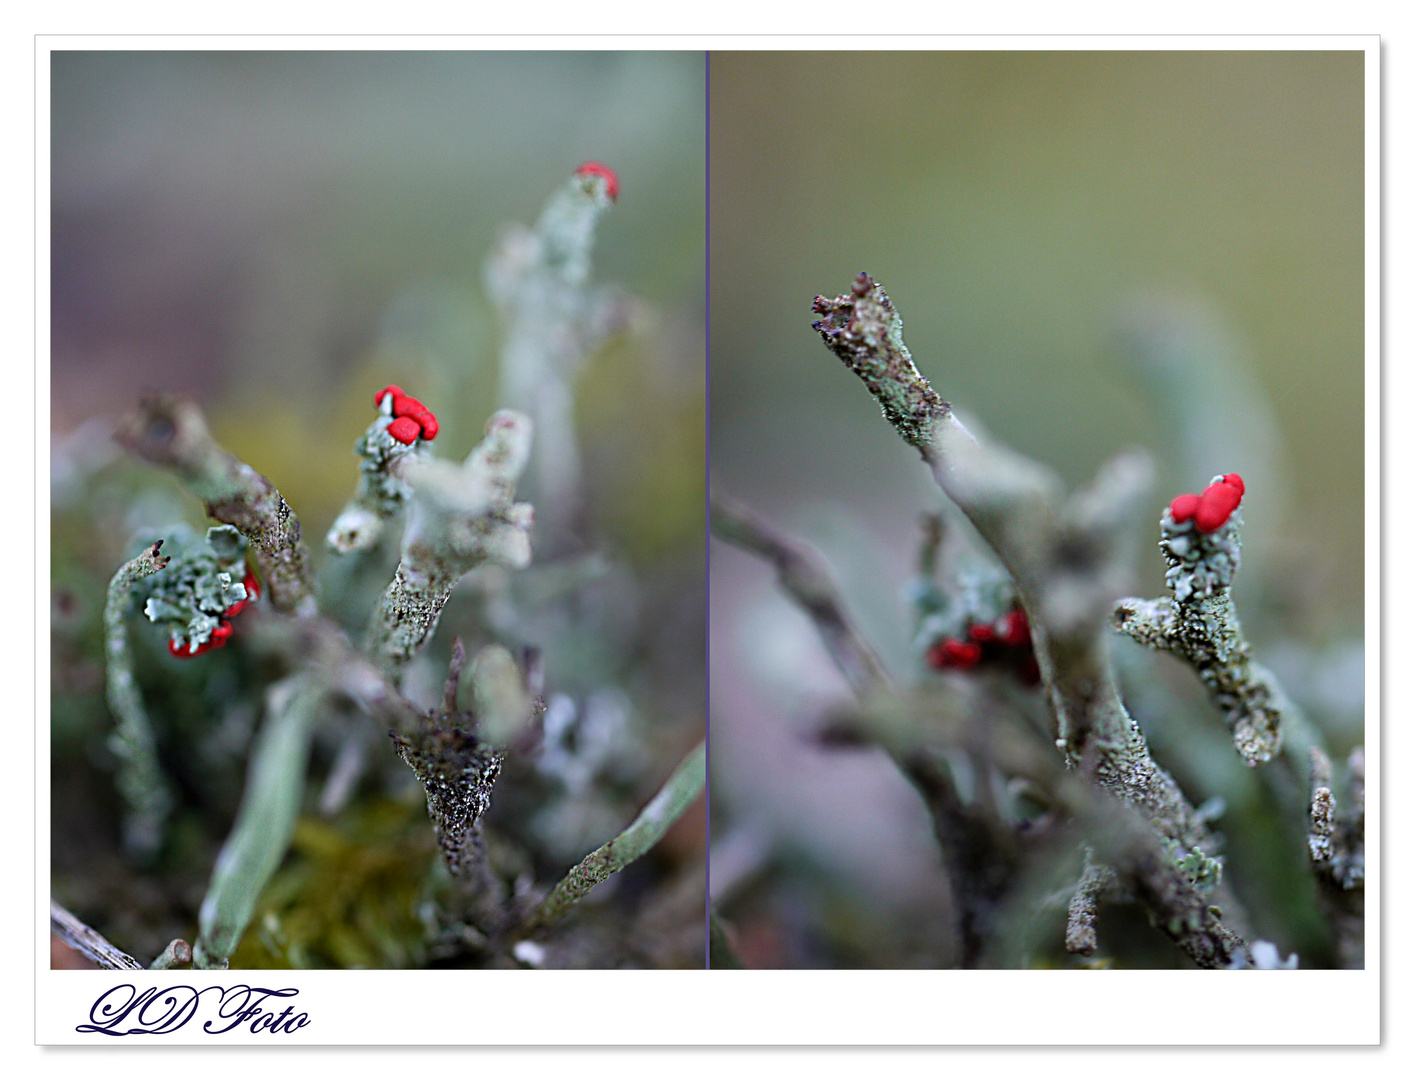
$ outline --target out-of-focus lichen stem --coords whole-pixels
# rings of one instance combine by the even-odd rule
[[[891,682],[882,664],[844,609],[835,586],[820,556],[800,543],[786,539],[746,507],[716,489],[711,493],[710,528],[715,536],[767,560],[776,570],[782,589],[806,610],[812,619],[831,656],[858,697],[867,697],[874,692],[891,690]]]
[[[137,858],[151,858],[161,845],[164,824],[173,802],[169,785],[160,765],[151,725],[136,682],[128,642],[127,619],[136,583],[164,569],[171,560],[159,553],[163,541],[159,541],[122,566],[110,581],[104,615],[106,636],[107,698],[117,724],[108,746],[119,760],[117,785],[126,807],[123,829],[124,847]]]
[[[51,931],[58,936],[69,946],[102,968],[108,970],[143,970],[142,966],[136,959],[120,950],[99,933],[81,921],[60,904],[51,899]]]
[[[267,696],[267,713],[248,766],[246,786],[233,828],[217,857],[208,891],[199,911],[200,934],[195,944],[193,962],[196,968],[225,968],[251,917],[261,891],[283,858],[301,808],[310,743],[328,688],[307,676],[295,676],[272,687]]]
[[[574,380],[582,363],[614,325],[618,304],[610,294],[586,288],[597,222],[615,201],[618,180],[604,167],[581,168],[551,196],[534,228],[510,227],[487,262],[484,275],[488,293],[499,308],[505,329],[501,353],[501,404],[529,415],[540,438],[530,471],[535,499],[555,518],[552,527],[574,517],[580,497],[581,458],[574,417]]]
[[[588,855],[572,868],[532,913],[518,931],[523,936],[560,918],[594,887],[649,851],[700,794],[706,781],[706,746],[701,742],[682,761],[660,790],[621,833]]]

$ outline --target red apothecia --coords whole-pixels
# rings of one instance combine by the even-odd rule
[[[1227,522],[1232,513],[1240,504],[1246,490],[1241,475],[1234,473],[1224,476],[1210,484],[1201,495],[1190,493],[1181,494],[1172,501],[1169,508],[1170,515],[1177,524],[1193,519],[1197,530],[1206,533],[1215,531]]]
[[[1040,679],[1039,669],[1032,651],[1029,625],[1025,612],[1016,606],[994,622],[975,622],[967,627],[965,640],[947,637],[935,643],[925,655],[926,663],[935,670],[969,670],[981,666],[993,665],[1014,667],[1021,681],[1034,686]]]
[[[606,182],[607,194],[611,201],[617,201],[618,181],[616,173],[609,167],[599,162],[589,161],[579,166],[575,171],[575,176],[601,176]]]
[[[391,395],[391,412],[394,419],[386,430],[391,437],[402,443],[410,445],[418,438],[430,441],[436,437],[439,427],[435,416],[418,399],[406,394],[397,385],[389,385],[375,394],[374,403],[376,407],[381,407],[385,398]]]

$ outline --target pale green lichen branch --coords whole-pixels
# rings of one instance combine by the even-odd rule
[[[1364,774],[1365,770],[1364,749],[1358,746],[1349,755],[1345,769],[1346,791],[1339,801],[1331,763],[1324,751],[1314,747],[1311,751],[1311,785],[1309,852],[1341,966],[1345,968],[1361,968],[1364,964]]]
[[[1358,746],[1347,760],[1346,769],[1350,804],[1344,812],[1339,813],[1330,760],[1323,750],[1314,747],[1311,751],[1311,782],[1309,854],[1317,872],[1344,890],[1356,889],[1364,884],[1364,749]]]
[[[415,491],[403,540],[401,562],[370,621],[365,648],[383,670],[396,678],[406,663],[431,636],[452,589],[468,571],[486,562],[521,570],[531,562],[530,529],[534,518],[531,504],[514,502],[516,484],[525,468],[531,445],[531,423],[525,416],[510,410],[501,410],[488,421],[485,438],[460,466],[443,460],[404,460],[400,473]]]
[[[1160,549],[1168,566],[1166,581],[1172,596],[1155,600],[1125,599],[1115,604],[1114,626],[1142,644],[1180,656],[1195,669],[1230,728],[1236,749],[1249,767],[1271,760],[1286,739],[1296,738],[1302,745],[1293,749],[1301,759],[1313,740],[1296,708],[1288,701],[1270,672],[1252,660],[1252,647],[1244,636],[1231,597],[1231,585],[1241,563],[1241,511],[1235,510],[1223,525],[1208,534],[1197,529],[1193,519],[1177,523],[1167,508],[1161,519]]]
[[[522,926],[520,932],[524,934],[559,919],[594,887],[648,852],[701,793],[706,780],[706,746],[700,742],[685,758],[659,791],[624,831],[588,855],[569,871]]]
[[[420,438],[408,445],[388,435],[387,430],[393,419],[394,394],[384,394],[379,406],[379,414],[354,446],[360,460],[360,476],[356,493],[337,517],[326,536],[326,546],[337,555],[369,550],[376,544],[387,522],[403,510],[412,494],[411,486],[399,475],[399,465],[410,456],[427,457],[427,443]]]
[[[551,197],[533,229],[517,225],[508,228],[486,264],[484,276],[487,292],[499,310],[504,329],[500,361],[500,404],[528,414],[540,438],[531,472],[538,504],[564,519],[573,514],[580,488],[581,462],[574,415],[574,380],[585,358],[595,349],[614,324],[618,305],[612,295],[586,288],[596,225],[613,203],[606,176],[579,171]]]
[[[195,968],[225,968],[253,914],[258,897],[285,854],[301,807],[310,743],[328,691],[326,687],[307,676],[293,676],[268,691],[266,717],[252,753],[244,792],[233,828],[218,856],[208,890],[199,913],[200,932],[194,950]]]
[[[160,764],[151,724],[136,682],[128,640],[127,621],[136,584],[168,567],[170,559],[160,553],[161,539],[119,569],[109,584],[104,616],[106,637],[107,699],[117,724],[108,744],[118,760],[117,784],[126,808],[123,830],[124,846],[138,858],[152,857],[161,845],[164,824],[174,800]]]
[[[300,520],[267,478],[214,442],[198,405],[170,395],[147,395],[135,411],[121,422],[114,436],[128,450],[149,463],[172,469],[204,504],[209,516],[237,528],[249,541],[261,580],[267,585],[272,605],[281,612],[310,617],[317,611],[310,559],[301,538]]]

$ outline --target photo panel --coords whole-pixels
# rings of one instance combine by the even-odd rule
[[[258,969],[698,968],[705,966],[704,58],[701,52],[58,50],[49,55],[50,341],[50,862],[54,965]]]
[[[725,959],[756,968],[1358,968],[1364,965],[1365,603],[1366,63],[1363,51],[1242,50],[715,52],[711,58],[711,706],[715,940]]]

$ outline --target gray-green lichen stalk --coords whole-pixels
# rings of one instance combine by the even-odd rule
[[[534,516],[530,504],[514,502],[516,484],[525,468],[531,444],[531,423],[524,415],[504,409],[489,419],[484,439],[461,466],[436,459],[406,462],[402,474],[415,491],[403,540],[402,557],[394,577],[372,616],[365,649],[385,671],[396,674],[430,637],[453,587],[469,570],[488,561],[517,570],[531,563],[530,530]]]
[[[309,676],[296,676],[271,688],[268,694],[266,716],[251,757],[245,789],[234,826],[220,852],[199,915],[200,932],[193,951],[193,965],[198,968],[225,968],[252,916],[259,894],[278,866],[288,846],[301,807],[311,738],[328,690]]]
[[[1067,499],[1059,479],[1043,467],[1001,447],[982,443],[965,429],[915,365],[903,342],[902,321],[882,288],[866,274],[860,274],[849,293],[830,301],[817,297],[813,309],[826,317],[813,324],[831,350],[862,378],[902,437],[920,451],[940,486],[968,516],[1011,574],[1031,626],[1035,654],[1057,719],[1058,744],[1070,762],[1145,810],[1163,834],[1188,848],[1212,845],[1212,839],[1168,774],[1153,762],[1143,737],[1121,701],[1104,639],[1105,620],[1128,570],[1117,527],[1139,501],[1149,482],[1149,462],[1137,453],[1123,455],[1105,465],[1093,486]]]
[[[621,833],[582,859],[552,890],[522,927],[524,933],[557,920],[584,897],[595,886],[643,855],[655,845],[702,791],[706,778],[706,745],[700,742],[682,761],[660,790]]]
[[[117,724],[108,745],[119,761],[117,784],[126,808],[123,830],[125,848],[139,858],[151,857],[161,845],[164,822],[172,806],[172,796],[158,759],[155,738],[135,680],[128,642],[127,622],[135,585],[165,569],[171,560],[160,553],[160,540],[121,567],[110,581],[104,615],[106,638],[107,698]]]
[[[1215,532],[1201,532],[1192,520],[1176,523],[1168,508],[1162,516],[1160,549],[1168,566],[1165,579],[1173,597],[1150,600],[1131,598],[1120,601],[1114,610],[1114,626],[1142,644],[1180,656],[1193,666],[1231,729],[1236,749],[1250,767],[1270,760],[1280,748],[1284,732],[1284,711],[1291,710],[1271,674],[1252,660],[1252,648],[1244,636],[1231,599],[1230,587],[1241,563],[1241,512],[1237,510]]]
[[[379,414],[356,443],[355,450],[360,459],[360,475],[356,494],[339,514],[326,536],[326,546],[337,555],[369,550],[376,544],[387,522],[403,510],[411,496],[411,488],[399,474],[399,466],[413,455],[426,456],[426,443],[420,438],[408,446],[388,434],[387,429],[393,418],[394,395],[385,393],[379,406]]]
[[[497,307],[505,330],[500,358],[501,404],[529,415],[540,438],[531,475],[538,504],[563,518],[573,513],[580,488],[581,463],[574,413],[574,380],[584,360],[606,336],[616,320],[617,303],[610,292],[587,288],[596,226],[614,202],[606,176],[580,170],[550,198],[534,228],[510,226],[485,266],[484,278],[487,292]]]
[[[1170,776],[1153,760],[1142,733],[1122,702],[1105,641],[1110,611],[1129,571],[1124,524],[1141,503],[1150,483],[1149,459],[1137,452],[1121,454],[1105,466],[1090,487],[1068,497],[1057,475],[1033,461],[973,436],[919,371],[904,343],[901,319],[883,289],[866,274],[860,274],[849,292],[830,300],[817,296],[812,309],[822,317],[813,324],[826,344],[864,382],[902,438],[919,450],[941,488],[965,513],[1010,573],[1029,621],[1045,691],[1055,713],[1057,744],[1070,764],[1138,809],[1158,834],[1185,855],[1196,850],[1216,862],[1217,841]],[[1225,966],[1241,939],[1206,918],[1183,945],[1204,966]]]

